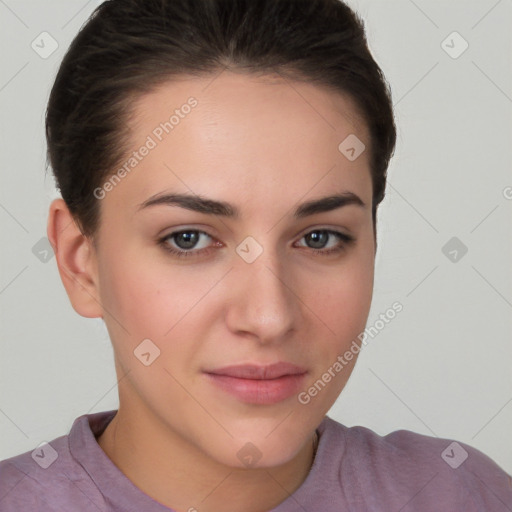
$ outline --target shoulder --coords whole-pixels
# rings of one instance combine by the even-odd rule
[[[101,501],[84,477],[83,470],[72,458],[69,449],[67,434],[19,455],[0,461],[0,512],[18,512],[22,510],[33,511],[43,510],[51,512],[68,512],[72,506],[87,506],[95,510],[102,510]]]
[[[43,507],[48,510],[55,510],[47,500],[49,486],[54,484],[55,480],[61,480],[61,475],[56,475],[55,466],[59,452],[62,456],[65,442],[64,435],[34,449],[0,461],[0,510],[7,512],[13,510],[37,510]]]
[[[347,427],[331,419],[332,439],[343,440],[343,453],[340,457],[339,476],[342,486],[349,480],[359,494],[359,501],[368,501],[365,496],[371,495],[375,505],[386,503],[390,506],[409,507],[416,510],[427,510],[431,506],[438,505],[464,507],[467,512],[480,510],[493,511],[512,509],[512,478],[489,457],[477,449],[467,444],[450,439],[433,437],[406,430],[398,430],[382,436],[363,426]]]

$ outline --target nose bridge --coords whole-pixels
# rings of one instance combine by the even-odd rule
[[[266,237],[260,236],[259,240],[266,239],[261,243],[251,236],[244,239],[236,248],[239,257],[235,265],[234,306],[238,313],[238,328],[254,332],[259,335],[261,339],[271,339],[284,335],[291,327],[296,307],[291,280],[291,273],[283,260],[278,247],[272,241],[272,236],[267,233]]]
[[[271,241],[271,237],[267,236],[263,245],[258,242],[254,239],[247,239],[236,248],[241,260],[236,263],[241,277],[250,288],[252,295],[259,294],[268,295],[268,299],[277,300],[286,299],[287,297],[285,282],[286,278],[285,267],[283,263],[279,248]]]

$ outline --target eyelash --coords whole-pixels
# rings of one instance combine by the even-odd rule
[[[198,250],[191,249],[186,251],[173,248],[166,242],[171,238],[177,235],[185,233],[195,233],[204,234],[212,239],[213,237],[204,231],[191,229],[189,230],[182,230],[173,232],[158,240],[159,245],[161,245],[166,252],[178,257],[184,257],[197,256],[201,254],[208,254],[212,248],[210,247]],[[325,233],[336,236],[341,243],[342,242],[340,246],[326,250],[309,248],[313,253],[322,256],[326,256],[344,251],[349,246],[356,242],[354,237],[334,230],[326,229],[315,229],[305,234],[302,238],[312,233]]]

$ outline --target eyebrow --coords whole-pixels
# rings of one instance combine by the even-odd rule
[[[237,207],[226,202],[206,198],[195,195],[171,193],[157,194],[151,197],[139,205],[137,211],[158,205],[177,206],[186,209],[209,215],[219,215],[224,217],[236,219],[240,218],[240,212]],[[366,209],[365,203],[354,193],[347,191],[342,193],[328,196],[308,201],[301,204],[294,210],[293,216],[297,219],[299,219],[319,213],[331,211],[349,205],[355,205]]]

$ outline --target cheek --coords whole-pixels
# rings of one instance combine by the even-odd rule
[[[157,276],[151,266],[143,263],[141,254],[122,250],[123,258],[115,258],[116,251],[107,252],[112,256],[103,259],[103,264],[99,269],[100,297],[111,339],[115,349],[118,355],[124,354],[128,355],[146,338],[156,341],[170,325],[165,328],[164,319],[168,318],[166,323],[171,324],[174,310],[169,303],[166,317],[159,317],[159,289],[157,285]],[[115,248],[116,243],[112,242],[111,250]]]
[[[305,404],[305,410],[312,408],[318,413],[325,414],[336,400],[348,381],[358,358],[361,343],[358,337],[365,329],[371,304],[373,288],[373,258],[363,251],[359,254],[355,253],[330,274],[330,278],[324,277],[316,281],[316,293],[308,295],[308,303],[316,315],[310,319],[323,334],[315,337],[315,343],[308,347],[311,361],[316,361],[311,378],[302,395],[300,403]]]
[[[221,277],[214,273],[181,265],[166,260],[165,254],[156,256],[140,250],[124,251],[123,261],[118,261],[114,258],[105,261],[105,265],[100,269],[101,300],[106,313],[111,315],[110,324],[117,334],[116,338],[120,340],[129,338],[133,347],[146,337],[152,340],[162,348],[171,341],[175,347],[184,334],[180,330],[186,326],[191,336],[191,319],[205,314],[205,305],[208,301],[202,299]]]
[[[311,289],[315,292],[309,293],[308,303],[312,305],[312,309],[325,324],[329,327],[331,332],[335,333],[335,338],[339,343],[350,344],[353,338],[363,331],[368,317],[373,293],[374,273],[374,261],[372,255],[362,250],[353,253],[337,267],[333,267],[329,272],[311,282]]]

